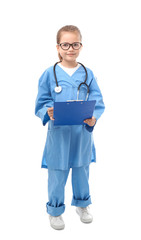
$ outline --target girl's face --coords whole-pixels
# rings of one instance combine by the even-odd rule
[[[80,52],[82,48],[82,45],[80,49],[76,50],[73,49],[71,45],[68,50],[64,50],[60,47],[62,46],[56,45],[58,53],[60,53],[61,57],[63,58],[62,62],[65,64],[70,65],[68,64],[76,63],[76,59],[79,55]],[[79,33],[75,32],[62,32],[61,34],[60,43],[69,43],[71,44],[75,42],[81,42],[80,36]]]

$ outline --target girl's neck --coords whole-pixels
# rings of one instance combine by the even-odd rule
[[[64,67],[69,68],[73,68],[77,66],[78,64],[76,61],[72,62],[67,62],[63,60],[61,63]]]

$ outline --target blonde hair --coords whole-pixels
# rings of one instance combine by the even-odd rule
[[[82,42],[82,36],[80,31],[79,28],[73,25],[67,25],[65,26],[60,29],[59,30],[57,33],[57,38],[56,36],[57,44],[61,43],[60,42],[62,32],[76,32],[80,35],[80,39]],[[61,57],[60,53],[58,53],[58,56],[61,62],[63,60],[62,55]]]

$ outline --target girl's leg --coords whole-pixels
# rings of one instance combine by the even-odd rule
[[[91,199],[89,193],[89,165],[87,166],[72,168],[72,181],[73,197],[71,205],[79,207],[87,207],[90,203],[91,205]]]
[[[67,179],[68,178],[69,170],[52,170],[48,169],[48,198],[49,200],[46,205],[48,214],[49,214],[52,216],[58,216],[62,214],[65,210],[64,197],[64,190]]]

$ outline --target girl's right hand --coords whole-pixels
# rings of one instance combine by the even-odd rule
[[[51,120],[55,120],[53,117],[53,107],[49,108],[48,108],[47,112]]]

